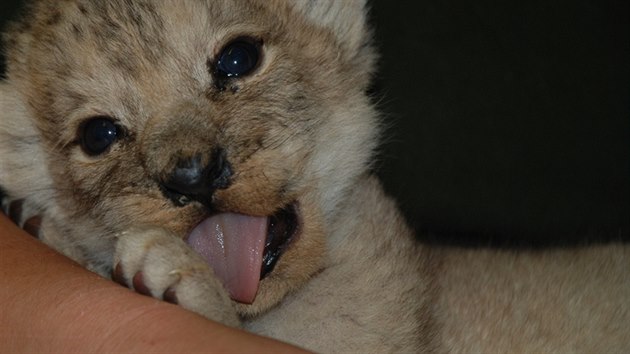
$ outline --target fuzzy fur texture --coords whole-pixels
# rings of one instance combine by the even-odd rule
[[[397,209],[369,171],[379,134],[379,119],[366,93],[376,58],[366,20],[366,5],[364,0],[192,0],[188,1],[132,0],[33,0],[23,18],[12,25],[4,36],[8,57],[8,79],[0,85],[0,184],[12,200],[24,200],[21,220],[36,214],[43,215],[40,239],[92,270],[108,277],[121,264],[124,278],[132,287],[134,276],[141,272],[150,294],[158,298],[175,289],[179,305],[209,318],[323,352],[518,351],[622,351],[629,348],[630,251],[623,245],[542,254],[433,250],[417,244]],[[288,205],[299,205],[299,235],[282,256],[272,273],[261,281],[255,301],[249,305],[233,302],[206,262],[183,241],[191,229],[212,212],[228,212],[268,217]],[[175,203],[166,196],[160,184],[181,159],[196,157],[209,164],[220,147],[229,162],[231,182],[212,195],[212,210],[198,202]],[[262,41],[262,55],[256,71],[241,78],[220,81],[213,73],[214,61],[226,43],[244,36]],[[126,132],[106,153],[91,157],[81,147],[80,131],[88,118],[110,116]]]

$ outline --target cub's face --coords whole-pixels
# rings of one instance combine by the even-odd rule
[[[365,94],[373,58],[366,33],[351,22],[363,22],[363,8],[354,11],[356,18],[337,18],[309,5],[287,1],[121,1],[43,1],[34,5],[33,14],[7,34],[9,81],[22,96],[41,137],[59,208],[58,222],[92,224],[106,235],[88,235],[83,230],[73,238],[109,238],[138,225],[160,226],[172,232],[174,236],[187,240],[205,226],[226,223],[233,219],[265,225],[264,236],[255,236],[256,231],[240,231],[250,237],[264,237],[263,263],[258,270],[263,277],[253,304],[241,306],[244,313],[254,313],[269,307],[319,269],[325,257],[326,236],[332,230],[345,191],[366,168],[375,140],[374,116]],[[263,246],[249,246],[251,250],[261,251]]]

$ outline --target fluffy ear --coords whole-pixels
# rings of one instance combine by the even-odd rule
[[[340,43],[352,52],[356,53],[371,40],[371,34],[367,25],[367,17],[368,11],[367,4],[367,0],[296,0],[291,2],[295,9],[302,13],[309,19],[319,25],[330,29],[339,39]]]
[[[35,194],[48,197],[46,190],[52,192],[50,180],[40,138],[32,120],[29,116],[28,109],[15,88],[8,81],[0,81],[0,185],[8,194],[12,198],[19,199],[31,197]]]

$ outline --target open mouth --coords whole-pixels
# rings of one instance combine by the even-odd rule
[[[267,236],[264,249],[260,279],[265,278],[274,268],[278,260],[290,244],[297,230],[298,224],[297,216],[295,206],[291,205],[268,218]]]
[[[233,300],[243,303],[252,303],[255,298],[260,281],[271,273],[279,260],[295,238],[299,228],[299,220],[296,205],[290,205],[270,216],[264,217],[258,217],[232,213],[222,213],[214,215],[201,222],[187,237],[187,243],[206,260],[223,283]]]

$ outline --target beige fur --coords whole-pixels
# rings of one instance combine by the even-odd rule
[[[363,0],[214,0],[158,1],[41,0],[33,2],[26,16],[11,27],[4,37],[8,52],[8,79],[0,85],[0,183],[12,200],[25,199],[22,218],[43,214],[41,240],[106,277],[119,265],[128,284],[141,271],[150,294],[160,299],[168,290],[176,290],[179,304],[206,317],[323,352],[389,352],[622,351],[629,349],[630,250],[624,245],[538,253],[518,253],[433,249],[417,244],[396,207],[369,171],[379,132],[377,115],[366,93],[376,58],[366,24],[366,6]],[[216,190],[211,199],[214,210],[266,216],[294,202],[299,207],[300,231],[271,274],[261,282],[255,301],[249,306],[231,301],[210,267],[182,240],[210,211],[196,201],[177,206],[161,191],[159,183],[176,165],[176,158],[199,156],[205,164],[217,157],[209,153],[218,147],[224,148],[233,172],[231,184]],[[262,58],[252,74],[220,84],[208,65],[227,43],[240,35],[262,39]],[[86,119],[97,116],[114,117],[126,134],[104,154],[89,157],[82,149],[77,135]]]

